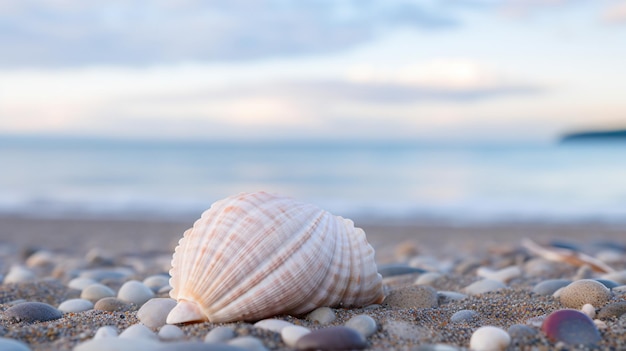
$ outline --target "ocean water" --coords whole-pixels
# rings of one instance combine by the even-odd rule
[[[238,192],[262,190],[286,195],[318,205],[336,214],[360,220],[483,222],[506,221],[599,221],[626,222],[626,144],[558,144],[438,145],[414,143],[260,142],[194,142],[89,140],[0,136],[0,214],[45,217],[91,217],[191,219],[196,217],[216,200]]]

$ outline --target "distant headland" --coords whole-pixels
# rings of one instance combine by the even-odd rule
[[[626,142],[626,129],[618,129],[616,130],[590,131],[585,131],[573,132],[565,134],[560,138],[560,142]]]

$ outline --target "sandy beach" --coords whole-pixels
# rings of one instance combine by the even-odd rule
[[[304,316],[281,316],[277,318],[315,330],[331,326],[340,326],[356,315],[366,315],[376,320],[377,330],[367,337],[368,349],[427,350],[426,345],[446,345],[452,349],[469,349],[472,333],[481,326],[495,326],[509,332],[511,339],[508,350],[586,349],[626,349],[626,319],[618,315],[596,321],[601,338],[599,342],[585,346],[568,345],[548,338],[540,329],[542,321],[551,312],[566,308],[558,298],[533,292],[533,288],[544,280],[560,278],[574,281],[581,278],[601,278],[603,274],[591,271],[588,267],[544,260],[524,250],[519,243],[525,237],[543,245],[553,243],[566,244],[593,256],[602,258],[617,271],[626,270],[626,254],[620,250],[626,243],[626,226],[606,223],[517,223],[513,224],[377,223],[360,225],[366,231],[368,240],[376,250],[376,258],[380,269],[396,266],[420,268],[420,272],[405,274],[388,273],[384,280],[388,295],[396,292],[396,297],[380,305],[351,309],[333,308],[335,319],[325,325]],[[18,282],[4,282],[0,287],[0,309],[3,313],[0,329],[0,337],[20,340],[33,350],[71,350],[77,345],[93,338],[99,327],[113,325],[120,332],[138,322],[136,306],[131,305],[124,311],[89,310],[75,313],[66,313],[60,318],[43,322],[16,322],[6,317],[6,310],[21,300],[42,302],[58,307],[63,301],[81,296],[80,290],[68,287],[68,282],[86,270],[124,268],[131,273],[121,277],[104,280],[104,284],[116,291],[127,280],[142,280],[152,275],[166,274],[174,248],[184,232],[194,221],[162,221],[40,219],[0,216],[0,272],[6,277],[12,266],[20,265],[34,273],[34,277]],[[503,287],[484,293],[468,293],[467,286],[484,278],[478,272],[487,270],[493,272],[509,267],[519,267],[519,273],[504,280]],[[229,324],[238,336],[255,336],[269,350],[289,350],[278,333],[254,327],[252,323]],[[180,326],[185,335],[179,341],[202,341],[218,324],[205,322]],[[397,295],[411,286],[428,286],[438,294],[436,306],[425,307],[409,292]],[[609,304],[626,300],[622,282],[616,282],[618,286],[611,293]],[[450,318],[462,309],[478,312],[472,318],[454,322]],[[512,325],[526,325],[530,332],[517,334],[509,329]],[[424,284],[414,285],[427,272],[438,274]],[[156,292],[155,297],[168,297],[167,290]],[[451,292],[463,294],[462,298],[451,297]],[[599,313],[603,306],[594,306]]]

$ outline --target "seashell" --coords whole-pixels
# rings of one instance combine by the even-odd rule
[[[588,265],[593,271],[603,273],[610,273],[615,271],[613,268],[601,261],[588,255],[565,248],[555,247],[550,248],[539,245],[529,239],[522,239],[522,246],[532,253],[545,259],[550,261],[563,262],[578,267]]]
[[[298,202],[290,198],[273,195],[263,192],[238,194],[216,202],[185,232],[176,249],[172,259],[170,296],[177,300],[177,305],[167,316],[167,323],[172,324],[197,321],[224,322],[257,320],[281,314],[302,315],[320,306],[341,307],[358,307],[381,302],[384,298],[382,280],[374,261],[374,251],[367,241],[363,230],[355,227],[352,221],[329,213],[313,205]]]

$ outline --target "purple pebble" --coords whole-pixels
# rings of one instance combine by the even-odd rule
[[[551,341],[555,342],[560,341],[572,345],[591,345],[595,344],[601,340],[600,333],[592,320],[586,315],[578,310],[568,309],[554,311],[544,320],[541,329]]]

